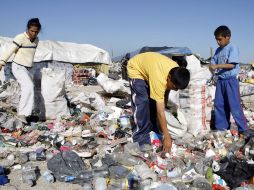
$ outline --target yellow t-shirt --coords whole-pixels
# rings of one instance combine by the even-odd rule
[[[164,101],[164,97],[167,86],[167,78],[170,70],[175,67],[178,67],[178,64],[174,61],[167,57],[158,53],[152,52],[148,52],[140,54],[139,54],[130,59],[127,66],[128,74],[129,78],[134,79],[141,79],[147,81],[149,85],[150,91],[150,97],[156,101],[160,102]]]

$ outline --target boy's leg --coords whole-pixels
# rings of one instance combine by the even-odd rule
[[[217,82],[215,96],[214,104],[215,124],[215,128],[219,130],[226,130],[230,128],[230,121],[229,123],[230,117],[230,111],[228,107],[227,102],[225,105],[225,98],[227,97],[224,97],[225,87],[225,81],[223,80],[218,80]]]
[[[132,100],[132,108],[134,119],[136,126],[134,126],[133,131],[133,142],[137,142],[141,145],[146,144],[150,144],[151,142],[149,134],[152,130],[152,124],[150,118],[149,97],[148,85],[147,84],[144,80],[138,79],[130,79],[130,84]]]
[[[241,105],[241,101],[239,89],[239,81],[235,78],[230,78],[232,79],[228,80],[227,89],[228,102],[230,107],[230,110],[238,128],[238,129],[240,132],[248,130],[248,128],[245,115],[244,116],[243,110]]]

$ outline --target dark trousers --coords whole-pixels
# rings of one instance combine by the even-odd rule
[[[149,96],[150,92],[149,91],[149,87],[145,80],[138,79],[130,79],[131,98],[132,108],[134,119],[135,125],[133,128],[133,142],[137,142],[141,145],[146,144],[150,144],[151,142],[149,134],[152,131],[159,133],[159,131],[157,125],[156,102],[152,99]]]
[[[238,131],[244,131],[248,129],[247,123],[243,111],[241,104],[240,94],[239,89],[239,81],[235,78],[237,77],[229,77],[231,78],[223,79],[219,79],[217,82],[216,89],[214,107],[215,105],[215,125],[216,129],[221,130],[225,130],[230,129],[230,113],[231,113],[238,127]]]

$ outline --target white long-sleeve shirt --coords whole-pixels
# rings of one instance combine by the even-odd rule
[[[0,58],[0,64],[5,65],[5,64],[13,54],[15,54],[13,60],[15,63],[28,67],[32,67],[33,65],[33,61],[36,49],[39,41],[38,37],[32,42],[31,42],[29,37],[26,32],[19,34],[15,37],[11,46]]]

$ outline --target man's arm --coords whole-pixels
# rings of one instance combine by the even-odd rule
[[[157,114],[158,119],[160,124],[161,129],[163,133],[163,150],[167,152],[170,152],[171,150],[172,144],[172,140],[167,128],[167,123],[165,115],[165,107],[164,102],[156,102]]]

